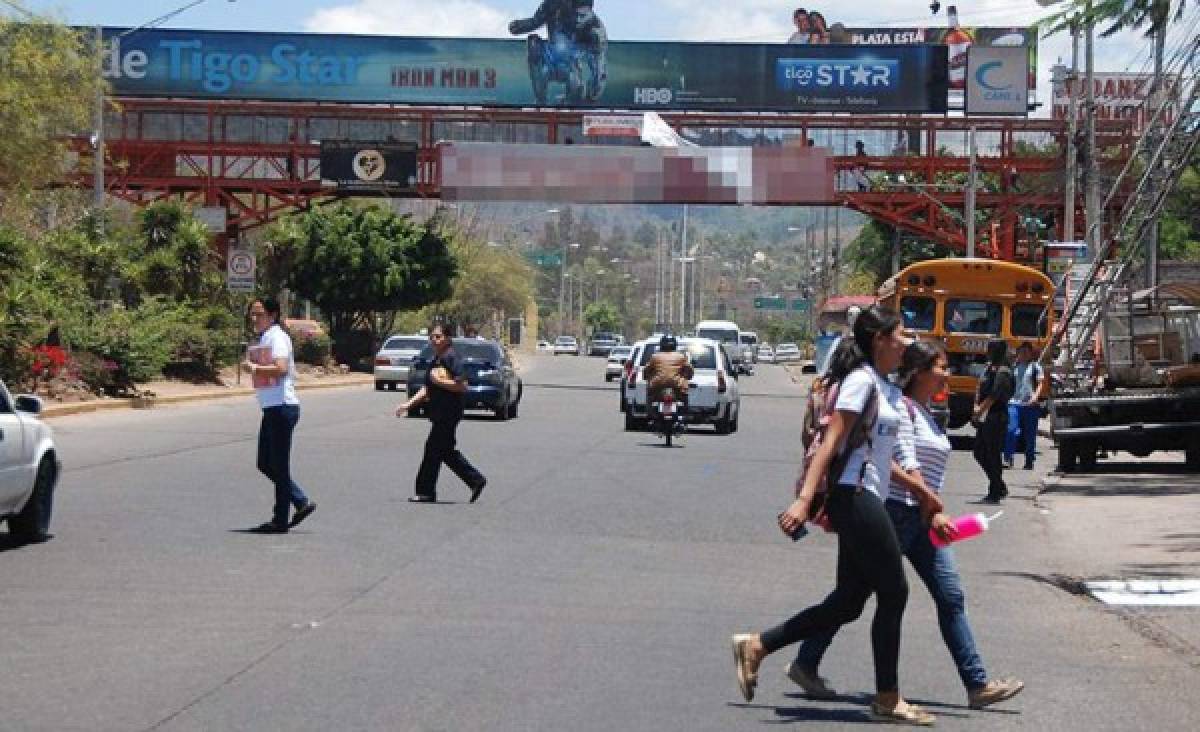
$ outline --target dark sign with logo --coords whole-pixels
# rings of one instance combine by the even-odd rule
[[[948,81],[948,58],[946,45],[824,45],[646,42],[609,42],[591,25],[589,39],[549,43],[535,30],[518,39],[476,39],[189,31],[147,29],[119,38],[120,29],[109,29],[102,71],[117,95],[430,105],[674,110],[923,113],[945,112]]]
[[[330,141],[322,141],[320,157],[321,177],[323,181],[335,183],[339,189],[351,191],[378,192],[408,191],[415,188],[417,172],[417,147],[415,143],[396,142],[374,143]]]

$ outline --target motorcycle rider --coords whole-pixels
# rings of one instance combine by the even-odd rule
[[[689,381],[695,374],[686,354],[678,351],[678,342],[674,335],[666,334],[660,338],[658,351],[651,357],[644,370],[647,387],[647,404],[654,404],[661,401],[663,393],[669,389],[673,389],[681,403],[686,403]]]

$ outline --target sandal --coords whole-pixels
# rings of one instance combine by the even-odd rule
[[[882,706],[874,701],[870,707],[870,716],[872,720],[877,722],[918,726],[933,726],[936,720],[934,716],[914,704],[902,702],[903,706],[898,705],[890,709]]]
[[[739,688],[746,702],[753,700],[757,679],[757,663],[751,660],[751,655],[749,651],[749,644],[752,636],[748,634],[734,634],[732,638],[732,650],[734,658]]]

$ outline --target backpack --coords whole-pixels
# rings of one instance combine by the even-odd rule
[[[810,504],[809,520],[829,532],[833,530],[826,511],[826,500],[830,484],[838,481],[854,451],[866,443],[869,452],[872,443],[871,436],[878,414],[878,387],[873,383],[862,412],[851,426],[841,449],[834,457],[827,472],[819,479],[816,490]],[[840,389],[840,383],[818,388],[819,381],[810,392],[802,429],[802,441],[805,447],[804,463],[795,487],[797,497],[806,479],[809,468],[817,451],[823,444],[825,433],[834,411]],[[858,485],[861,486],[867,463],[865,459],[858,475]]]

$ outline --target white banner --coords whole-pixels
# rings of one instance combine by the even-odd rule
[[[584,136],[603,136],[640,137],[642,133],[642,115],[592,115],[588,114],[583,116],[582,129]]]
[[[1165,124],[1172,122],[1179,112],[1178,77],[1174,75],[1165,76],[1162,90],[1148,107],[1153,74],[1100,72],[1095,74],[1093,85],[1097,119],[1105,120],[1118,119],[1133,119],[1135,135],[1144,132],[1147,123],[1153,117],[1154,109],[1165,103],[1167,107],[1162,118]],[[1068,80],[1065,84],[1055,85],[1052,106],[1053,119],[1067,119],[1069,115],[1070,93],[1072,83]],[[1084,80],[1080,78],[1076,94],[1076,111],[1078,119],[1083,119],[1085,115],[1084,105],[1086,90]]]

